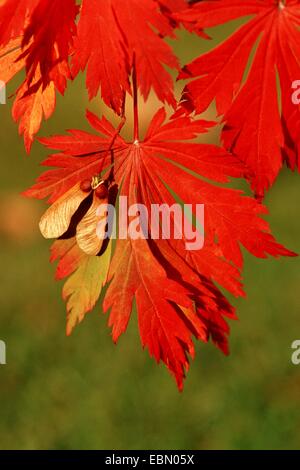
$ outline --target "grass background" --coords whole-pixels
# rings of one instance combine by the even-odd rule
[[[19,193],[32,183],[41,170],[37,165],[47,154],[40,144],[34,144],[32,155],[28,158],[10,116],[11,104],[0,107],[1,170],[0,183],[0,337],[7,345],[7,366],[0,366],[0,449],[281,449],[300,448],[300,368],[291,364],[291,342],[300,337],[299,304],[299,259],[258,260],[246,254],[244,278],[248,299],[232,300],[238,309],[239,321],[231,324],[231,354],[227,359],[211,345],[198,344],[196,360],[191,365],[184,392],[180,394],[165,367],[156,365],[141,348],[134,313],[127,332],[116,347],[112,344],[106,318],[99,307],[77,328],[71,338],[65,338],[65,309],[60,295],[61,285],[53,281],[54,267],[48,264],[47,242],[41,238],[36,227],[45,204],[22,199]],[[285,170],[266,198],[271,213],[268,218],[278,239],[291,249],[300,252],[299,196],[300,192],[299,177]],[[41,134],[62,133],[65,128],[88,128],[83,117],[86,106],[101,113],[99,101],[88,104],[82,77],[69,87],[65,99],[59,98],[55,115],[44,126]],[[225,31],[214,29],[215,41],[208,42],[180,33],[181,41],[175,47],[183,65],[222,38]],[[144,126],[157,105],[152,97],[147,106],[142,107],[141,116]],[[12,94],[17,81],[8,88]]]

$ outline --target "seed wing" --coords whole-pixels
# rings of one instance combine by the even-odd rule
[[[51,238],[58,238],[64,234],[68,229],[72,217],[82,202],[87,196],[80,188],[80,184],[78,183],[51,205],[42,217],[39,224],[40,230],[43,236],[48,239]]]

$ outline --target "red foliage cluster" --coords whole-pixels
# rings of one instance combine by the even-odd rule
[[[62,292],[67,302],[67,334],[95,306],[104,286],[108,286],[103,302],[104,311],[109,311],[109,324],[114,342],[125,331],[135,302],[142,345],[159,361],[163,361],[174,375],[180,389],[189,363],[189,357],[194,355],[193,337],[206,342],[211,339],[224,353],[228,353],[228,325],[225,318],[235,318],[234,309],[216,285],[222,286],[236,296],[242,295],[241,272],[243,263],[241,244],[256,257],[295,255],[275,241],[266,222],[261,216],[268,212],[261,202],[265,192],[274,182],[284,162],[293,169],[299,168],[299,108],[291,99],[293,81],[300,78],[300,2],[296,0],[207,0],[190,3],[184,0],[82,0],[79,4],[74,0],[5,0],[0,5],[0,78],[7,83],[24,68],[27,76],[16,94],[12,115],[20,126],[28,153],[44,118],[49,118],[54,113],[56,92],[64,94],[69,80],[74,80],[80,71],[86,71],[86,85],[90,100],[99,96],[121,119],[117,129],[105,119],[88,112],[87,118],[95,133],[73,130],[66,135],[40,139],[45,146],[58,151],[45,161],[44,165],[50,167],[25,194],[38,199],[48,198],[51,205],[41,222],[42,234],[59,239],[53,244],[51,260],[58,260],[57,279],[69,277]],[[170,206],[179,199],[187,204],[203,203],[205,207],[205,244],[200,251],[186,251],[184,239],[118,239],[114,247],[110,243],[97,254],[91,254],[95,242],[93,234],[99,198],[108,201],[114,188],[119,189],[113,197],[126,196],[131,204],[166,204]],[[166,38],[175,38],[175,29],[182,27],[209,40],[207,29],[236,19],[242,20],[235,32],[215,48],[182,68]],[[223,123],[222,146],[196,143],[195,138],[216,124],[196,117],[207,109],[214,100]],[[147,100],[152,89],[164,106],[152,117],[145,139],[140,141],[137,100],[138,92]],[[135,117],[132,141],[126,141],[121,135],[127,94],[133,95]],[[256,199],[224,186],[232,177],[245,177],[251,184]],[[188,81],[178,103],[175,97],[172,70]],[[174,114],[167,120],[166,106],[173,108]],[[100,173],[102,179],[94,188],[92,183]]]

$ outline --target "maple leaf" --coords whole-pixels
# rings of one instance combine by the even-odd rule
[[[0,46],[4,46],[8,44],[11,39],[15,39],[22,35],[25,27],[33,11],[39,0],[6,0],[1,4],[0,9]]]
[[[59,260],[56,272],[56,279],[63,279],[70,276],[63,288],[63,297],[67,302],[67,315],[66,334],[70,335],[76,324],[80,323],[88,312],[94,308],[100,296],[101,292],[106,280],[111,256],[111,243],[102,257],[89,256],[82,252],[78,246],[74,237],[66,239],[57,240],[51,248],[51,262]]]
[[[191,5],[193,1],[179,0],[157,0],[160,5],[162,12],[170,19],[171,23],[174,28],[180,27],[181,23],[189,32],[196,32],[200,36],[207,39],[210,37],[200,28],[198,30],[195,26],[195,22],[183,21],[178,14],[183,11],[186,10],[187,6]]]
[[[35,185],[24,193],[26,196],[41,199],[49,197],[48,202],[53,203],[78,183],[86,179],[90,179],[96,174],[100,173],[110,162],[110,154],[109,149],[113,140],[115,152],[126,148],[124,141],[119,135],[116,135],[116,130],[104,116],[100,121],[92,112],[87,112],[87,119],[90,124],[99,134],[93,134],[79,130],[70,130],[69,135],[46,138],[39,139],[42,144],[49,148],[60,150],[60,153],[52,155],[43,162],[43,166],[56,167],[56,169],[47,171],[39,177]]]
[[[66,331],[67,335],[70,335],[76,324],[80,323],[88,312],[94,308],[100,296],[102,289],[106,282],[111,256],[111,242],[102,257],[84,255],[77,269],[66,282],[63,289],[63,297],[67,302],[67,324]]]
[[[55,87],[62,95],[65,91],[68,79],[74,79],[80,70],[87,68],[87,83],[90,99],[97,95],[99,88],[105,102],[121,115],[124,110],[125,92],[131,92],[129,78],[134,64],[140,77],[139,86],[143,96],[147,98],[152,87],[160,100],[176,106],[173,90],[173,81],[165,66],[179,70],[179,64],[171,48],[163,39],[166,36],[174,37],[173,29],[178,25],[172,16],[174,11],[184,10],[185,0],[126,0],[128,5],[115,0],[100,1],[86,0],[82,2],[76,40],[73,45],[77,27],[75,22],[79,9],[75,0],[25,0],[6,0],[0,8],[0,77],[6,83],[25,66],[26,78],[18,92],[14,115],[15,120],[20,119],[20,133],[24,134],[26,150],[29,152],[35,135],[39,130],[43,116],[48,119],[55,109],[55,100],[52,99],[50,110],[49,90]],[[72,53],[73,75],[70,71],[69,58]],[[47,112],[43,107],[47,99]],[[22,97],[20,90],[25,94],[21,104]]]
[[[19,133],[24,136],[25,149],[29,154],[34,138],[35,134],[39,131],[43,117],[47,119],[51,116],[55,108],[56,99],[54,83],[50,82],[46,87],[42,86],[40,71],[37,70],[31,85],[26,78],[17,91],[15,101],[12,110],[13,119],[17,122],[19,121]],[[20,59],[20,54],[21,38],[13,39],[5,47],[0,50],[0,75],[3,82],[8,83],[25,65],[25,59]],[[31,93],[29,88],[33,85],[35,88],[35,92]]]
[[[187,7],[187,2],[184,0],[157,0],[160,6],[162,13],[166,15],[170,20],[174,27],[177,27],[179,23],[178,22],[175,17],[175,13],[178,13],[185,10]]]
[[[300,75],[300,35],[299,31],[300,17],[300,5],[298,0],[277,1],[273,0],[206,0],[196,4],[185,12],[179,14],[178,19],[188,22],[196,28],[208,28],[239,18],[243,19],[243,24],[226,40],[214,49],[202,55],[184,68],[180,78],[194,78],[185,88],[182,105],[187,112],[195,111],[201,113],[215,100],[218,113],[223,116],[224,128],[222,136],[225,147],[233,152],[238,159],[246,164],[249,169],[248,177],[258,198],[262,198],[265,192],[274,182],[285,159],[291,168],[299,167],[299,156],[298,147],[289,145],[295,134],[295,121],[293,117],[297,108],[291,104],[291,85]],[[277,74],[280,82],[280,95],[278,91]],[[250,70],[246,70],[250,60]]]
[[[24,135],[25,147],[29,154],[35,134],[39,131],[43,117],[47,120],[55,110],[55,89],[64,94],[67,79],[71,78],[68,62],[69,55],[71,50],[73,37],[76,31],[75,19],[78,11],[75,0],[67,0],[63,2],[56,0],[6,0],[0,8],[0,74],[1,80],[7,83],[19,72],[25,67],[27,73],[24,82],[18,90],[13,109],[13,117],[16,121],[20,121],[19,132]]]
[[[78,37],[75,44],[75,51],[72,61],[74,75],[87,67],[87,86],[90,98],[95,97],[101,87],[102,99],[119,114],[123,113],[124,96],[125,92],[130,90],[129,79],[134,63],[139,77],[139,89],[146,100],[152,87],[159,99],[172,105],[176,105],[173,90],[173,82],[171,76],[165,69],[165,65],[172,69],[179,69],[179,63],[171,48],[162,38],[166,36],[174,37],[173,28],[169,21],[167,16],[160,11],[159,4],[156,0],[110,0],[102,1],[94,0],[83,0],[78,28]]]
[[[12,111],[12,115],[14,120],[19,123],[19,131],[20,135],[24,135],[24,142],[27,153],[29,153],[34,139],[35,134],[39,131],[43,118],[49,119],[53,112],[55,107],[56,99],[54,82],[50,82],[44,89],[41,83],[39,85],[34,94],[27,93],[30,87],[27,80],[26,80],[19,89],[16,96]],[[41,75],[37,73],[34,83],[40,82]]]
[[[149,209],[151,205],[165,203],[170,207],[179,199],[189,204],[202,203],[205,207],[205,238],[203,250],[186,251],[186,235],[181,239],[146,239],[118,238],[111,257],[106,250],[92,262],[79,248],[72,229],[69,240],[68,233],[54,245],[51,258],[59,261],[56,278],[73,275],[64,290],[64,296],[69,298],[68,311],[68,334],[94,305],[104,284],[109,283],[103,304],[104,311],[110,311],[109,322],[114,342],[126,330],[135,300],[142,344],[158,362],[162,360],[174,375],[180,390],[189,364],[189,356],[194,357],[193,337],[206,342],[210,337],[219,348],[228,353],[227,335],[230,331],[225,318],[235,318],[234,309],[214,283],[218,283],[237,296],[243,294],[240,276],[242,263],[241,244],[257,257],[295,255],[275,241],[266,222],[259,216],[267,210],[254,199],[243,195],[241,191],[220,187],[230,176],[239,177],[243,175],[243,166],[232,156],[217,146],[190,142],[213,124],[188,117],[179,117],[166,122],[166,112],[162,109],[157,112],[150,124],[144,141],[140,141],[136,131],[132,142],[125,141],[108,121],[88,112],[87,117],[97,135],[73,129],[67,136],[56,136],[41,140],[48,147],[60,152],[49,157],[44,164],[55,168],[41,175],[36,184],[24,194],[38,198],[50,197],[50,215],[45,217],[49,224],[58,210],[66,213],[65,205],[69,190],[76,195],[75,186],[101,172],[103,180],[108,179],[113,167],[114,182],[119,186],[119,198],[126,195],[129,205],[142,204]],[[71,221],[75,209],[72,198],[66,219]],[[75,234],[80,225],[76,221]],[[84,273],[87,268],[89,275],[85,278]],[[99,267],[99,277],[95,272]],[[146,231],[151,231],[147,224]]]
[[[1,79],[4,83],[8,83],[17,73],[21,71],[25,64],[25,61],[17,60],[20,53],[19,49],[21,44],[21,39],[19,38],[17,39],[13,39],[4,47],[0,48],[0,73]]]
[[[44,89],[52,81],[58,90],[63,94],[66,87],[66,82],[70,77],[68,62],[69,56],[73,43],[73,38],[76,32],[75,20],[78,13],[78,8],[75,0],[44,0],[40,0],[33,12],[30,18],[30,22],[25,29],[22,41],[22,46],[23,52],[19,58],[26,58],[27,81],[30,83],[35,76],[38,68]]]

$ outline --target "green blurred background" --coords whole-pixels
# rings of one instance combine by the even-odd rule
[[[48,262],[48,244],[39,234],[37,228],[39,217],[45,205],[36,201],[25,200],[18,194],[32,183],[41,170],[38,165],[48,153],[39,144],[35,144],[31,156],[27,157],[10,114],[10,105],[0,107],[1,170],[0,185],[0,338],[7,343],[7,365],[0,367],[0,449],[7,449],[296,449],[300,447],[300,367],[291,363],[291,342],[300,337],[299,292],[299,259],[258,260],[246,254],[244,277],[248,299],[232,300],[237,307],[239,320],[231,324],[231,354],[227,359],[211,345],[197,344],[197,356],[190,369],[184,391],[180,394],[165,367],[156,365],[141,348],[134,314],[127,332],[116,347],[112,344],[106,318],[97,307],[69,338],[65,338],[65,307],[61,298],[61,284],[53,281],[54,269]],[[284,170],[266,199],[271,213],[268,218],[278,239],[291,249],[300,252],[299,198],[300,194],[299,176]],[[80,77],[69,89],[64,99],[59,98],[55,114],[44,126],[40,134],[62,133],[68,127],[88,129],[84,116],[86,107],[101,113],[99,99],[89,105],[84,87],[84,78]],[[221,39],[224,31],[216,28],[213,32],[216,41],[205,41],[180,32],[181,41],[175,47],[183,65]],[[144,126],[158,104],[152,96],[148,104],[142,107],[141,114]],[[19,79],[9,86],[8,92],[13,93]],[[217,137],[213,134],[208,137],[213,142]]]

